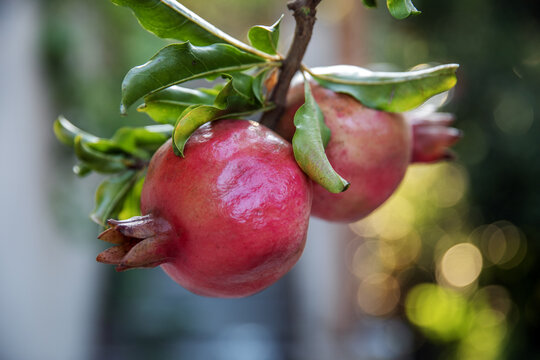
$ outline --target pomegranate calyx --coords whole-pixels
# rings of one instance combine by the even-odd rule
[[[413,141],[411,163],[431,163],[446,160],[453,160],[457,157],[449,148],[455,144],[463,135],[462,131],[450,126],[454,119],[453,114],[445,113],[434,113],[427,116],[409,116],[408,120],[412,127]]]
[[[144,216],[138,216],[125,220],[121,220],[109,219],[107,222],[110,227],[101,233],[97,238],[116,245],[98,254],[96,260],[102,263],[116,265],[116,271],[122,271],[138,268],[146,268],[155,267],[169,261],[173,258],[171,252],[172,246],[169,245],[170,234],[170,225],[162,219],[149,215]]]

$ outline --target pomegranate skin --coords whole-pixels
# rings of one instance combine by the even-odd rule
[[[175,155],[169,140],[155,154],[150,164],[141,196],[141,209],[143,214],[151,214],[168,222],[173,230],[169,244],[174,247],[171,259],[160,266],[177,283],[196,294],[218,297],[239,297],[251,295],[269,286],[289,271],[299,258],[304,248],[312,199],[311,183],[295,162],[291,145],[266,127],[247,120],[220,120],[202,126],[191,137],[185,147],[185,159]]]
[[[340,222],[352,222],[364,218],[389,198],[399,185],[405,174],[410,161],[411,151],[411,128],[400,114],[383,112],[366,107],[349,95],[337,93],[316,84],[311,84],[312,93],[323,113],[325,121],[331,132],[331,138],[326,149],[327,156],[334,169],[351,184],[348,190],[339,194],[332,194],[318,184],[314,184],[312,214],[326,220]],[[291,140],[295,130],[293,122],[295,112],[304,102],[303,83],[292,87],[288,95],[288,107],[275,130],[286,139]]]

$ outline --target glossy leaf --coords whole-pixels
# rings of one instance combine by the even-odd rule
[[[377,7],[377,3],[376,0],[362,0],[362,1],[364,5],[365,6],[369,8],[373,8]]]
[[[253,87],[253,77],[242,73],[224,74],[229,80],[216,97],[213,106],[203,105],[193,106],[185,110],[178,120],[173,135],[173,142],[176,152],[183,157],[184,146],[192,133],[205,123],[225,117],[235,117],[252,113],[261,110],[262,106],[254,92]]]
[[[78,159],[84,163],[89,168],[95,171],[103,173],[115,173],[123,171],[129,168],[134,162],[125,158],[126,156],[109,154],[98,151],[89,146],[89,143],[84,140],[81,135],[75,136],[74,145],[75,153]]]
[[[161,123],[175,125],[181,113],[187,108],[192,105],[212,105],[216,95],[211,93],[187,88],[175,85],[152,94],[144,98],[144,104],[138,107],[138,110],[147,114],[155,121]]]
[[[166,141],[172,136],[173,127],[168,125],[153,125],[155,126],[150,126],[138,128],[124,127],[117,130],[111,140],[116,144],[124,151],[128,153],[144,159],[149,159],[154,152]],[[144,155],[140,152],[145,151]]]
[[[313,78],[323,86],[336,92],[349,94],[368,107],[390,112],[403,112],[416,108],[430,98],[435,95],[451,89],[457,83],[456,74],[458,64],[449,64],[426,69],[406,72],[373,72],[359,67],[342,65],[315,69],[310,70]]]
[[[387,0],[387,6],[392,16],[397,19],[403,19],[408,17],[411,15],[417,15],[422,13],[416,9],[411,0]]]
[[[268,62],[263,58],[247,53],[227,44],[215,44],[203,47],[193,46],[188,42],[178,44],[172,44],[162,49],[146,63],[130,70],[124,79],[122,85],[122,92],[121,113],[125,114],[128,107],[140,98],[176,84],[195,79],[236,71],[241,71],[256,66],[268,65]]]
[[[333,193],[339,193],[344,191],[349,187],[349,183],[338,174],[333,168],[325,154],[325,147],[330,139],[330,131],[324,122],[324,118],[321,110],[312,95],[309,83],[305,80],[305,102],[297,111],[294,117],[294,122],[296,130],[292,140],[294,155],[299,165],[306,174],[314,181],[321,185],[329,191]]]
[[[184,148],[187,141],[193,132],[197,130],[200,126],[217,118],[222,111],[218,107],[201,105],[203,106],[196,106],[192,109],[186,112],[179,120],[173,134],[173,143],[176,150],[180,156],[184,156]]]
[[[264,57],[268,55],[255,49],[220,30],[175,0],[112,0],[115,4],[127,7],[132,10],[142,26],[147,30],[162,38],[168,38],[183,41],[190,41],[193,45],[202,46],[218,43],[227,43],[245,51]]]
[[[280,28],[280,24],[283,18],[283,14],[272,26],[266,26],[258,25],[254,26],[249,30],[248,35],[249,40],[251,45],[257,49],[269,54],[275,55],[277,52],[279,40]]]
[[[115,217],[121,209],[125,198],[138,179],[138,172],[134,171],[126,171],[116,175],[112,176],[106,179],[101,183],[96,191],[95,200],[95,206],[90,216],[93,221],[103,226],[105,226],[107,219]]]
[[[111,139],[100,138],[87,133],[79,129],[61,116],[54,124],[54,131],[59,140],[74,147],[75,153],[81,163],[72,168],[77,175],[84,176],[92,170],[103,173],[117,173],[133,168],[139,168],[150,159],[154,152],[168,139],[172,136],[173,127],[169,125],[158,125],[134,128],[130,127],[125,127],[118,129]]]
[[[260,103],[253,90],[253,77],[249,75],[241,73],[234,73],[232,74],[223,74],[224,79],[225,78],[229,80],[216,97],[215,100],[214,105],[222,110],[226,109],[232,112],[239,112],[256,108],[260,108]]]
[[[67,120],[66,118],[60,115],[55,121],[53,125],[53,130],[58,140],[65,144],[69,146],[74,146],[75,137],[79,136],[87,141],[95,141],[99,138],[92,135],[80,129]]]

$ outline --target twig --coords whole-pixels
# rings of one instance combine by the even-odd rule
[[[287,4],[288,9],[293,11],[293,15],[296,22],[295,35],[286,57],[283,61],[278,81],[270,97],[270,101],[276,106],[273,109],[264,113],[260,121],[264,125],[272,129],[275,127],[279,119],[283,113],[286,105],[286,98],[290,83],[294,75],[299,69],[306,50],[311,38],[313,29],[316,19],[316,7],[322,0],[294,0]]]

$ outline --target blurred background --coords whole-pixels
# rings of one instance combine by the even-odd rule
[[[465,136],[457,146],[458,162],[411,166],[398,192],[367,219],[348,225],[334,225],[313,218],[304,255],[290,274],[268,289],[252,297],[232,301],[195,296],[173,283],[160,269],[115,273],[112,267],[95,264],[95,255],[106,246],[95,239],[99,228],[88,219],[99,175],[79,179],[70,172],[75,161],[70,149],[56,142],[51,125],[60,112],[80,127],[101,136],[110,136],[118,126],[151,123],[144,115],[134,112],[122,119],[118,112],[121,79],[130,68],[143,63],[166,43],[143,30],[129,11],[106,1],[63,0],[29,1],[1,0],[0,5],[0,110],[0,153],[2,157],[0,188],[2,247],[0,254],[0,360],[187,359],[193,360],[466,359],[540,359],[540,264],[538,257],[540,229],[540,100],[540,1],[512,1],[494,0],[413,1],[423,15],[400,21],[391,18],[382,1],[378,10],[364,10],[359,0],[326,0],[321,3],[314,35],[304,62],[312,66],[346,63],[380,69],[406,70],[418,64],[459,62],[458,83],[442,110],[455,113]],[[286,1],[241,0],[201,1],[190,0],[181,2],[223,29],[245,41],[248,26],[273,23],[286,9]],[[294,25],[288,13],[282,26],[282,49],[286,52]]]

